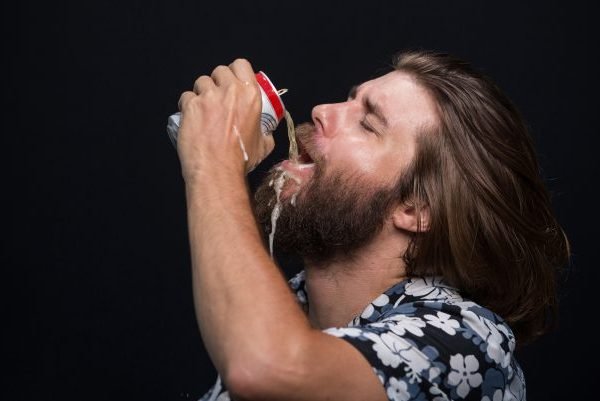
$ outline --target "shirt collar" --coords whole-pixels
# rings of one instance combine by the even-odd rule
[[[387,313],[398,310],[403,305],[419,301],[440,302],[458,302],[463,300],[457,289],[452,287],[445,283],[441,276],[435,277],[417,277],[405,279],[393,285],[372,301],[364,308],[360,315],[356,316],[348,325],[353,326],[375,322]],[[305,284],[305,271],[303,270],[288,281],[292,290],[295,294],[297,300],[305,312],[308,312],[308,299]]]

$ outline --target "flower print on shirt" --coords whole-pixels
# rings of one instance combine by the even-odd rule
[[[440,311],[438,311],[436,315],[427,314],[423,316],[427,321],[426,323],[441,329],[445,332],[450,335],[456,335],[456,330],[461,326],[457,320],[451,319],[451,315]]]
[[[364,319],[375,319],[379,317],[381,313],[377,309],[386,305],[390,303],[389,298],[386,294],[382,294],[371,302],[363,311],[360,316]]]
[[[481,401],[502,401],[503,397],[503,394],[501,390],[499,389],[497,389],[494,393],[491,399],[489,396],[484,396]]]
[[[465,398],[471,390],[473,388],[480,386],[482,382],[482,375],[478,372],[479,368],[479,361],[472,355],[468,355],[464,358],[462,354],[451,355],[450,364],[452,370],[448,375],[448,383],[452,386],[456,386],[456,392],[461,398]]]
[[[493,361],[499,364],[506,369],[510,364],[512,352],[514,349],[514,337],[503,326],[500,330],[500,326],[486,318],[476,314],[471,310],[463,310],[461,313],[464,318],[465,325],[479,336],[477,340],[481,339],[481,347]]]
[[[397,283],[372,301],[344,327],[324,328],[323,333],[337,337],[351,344],[363,355],[377,377],[390,401],[404,400],[417,401],[479,400],[496,401],[502,395],[502,401],[525,401],[525,381],[522,370],[514,357],[515,339],[510,327],[498,316],[489,310],[468,299],[463,298],[456,289],[448,285],[439,277],[410,278]],[[309,307],[303,272],[290,280],[290,286],[307,313]],[[229,396],[222,382],[217,379],[217,384],[200,401],[226,401]]]
[[[407,401],[411,399],[411,395],[408,391],[408,385],[405,381],[401,380],[396,380],[398,379],[392,377],[389,382],[389,385],[387,389],[387,395],[390,400],[399,401]]]
[[[405,294],[411,296],[419,298],[422,300],[436,300],[441,299],[446,301],[451,300],[455,302],[462,300],[462,298],[459,294],[456,289],[446,284],[441,277],[426,277],[424,278],[415,278],[409,279],[405,287]]]
[[[379,323],[375,323],[371,324],[371,327],[385,327],[392,331],[400,336],[404,336],[408,332],[416,336],[422,337],[424,334],[422,330],[426,325],[422,318],[416,317],[410,317],[402,315],[394,315],[384,320]]]

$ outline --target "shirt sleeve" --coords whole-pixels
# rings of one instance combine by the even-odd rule
[[[216,382],[210,390],[201,397],[198,401],[230,401],[230,397],[228,392],[225,388],[223,383],[222,383],[220,375],[217,378]]]
[[[427,337],[424,331],[425,323],[418,318],[410,317],[396,317],[396,321],[379,322],[357,327],[330,328],[322,331],[328,334],[338,337],[350,343],[362,354],[369,363],[382,384],[389,400],[422,400],[438,398],[442,400],[450,398],[442,384],[441,375],[446,367],[436,359],[439,354],[433,346],[422,346],[423,342],[415,341],[415,337]]]
[[[524,383],[520,368],[512,356],[512,349],[509,345],[508,329],[500,322],[490,320],[481,312],[477,315],[478,307],[472,310],[460,310],[454,307],[425,308],[420,306],[410,314],[388,313],[378,321],[367,323],[353,322],[354,326],[324,329],[325,333],[338,337],[350,343],[364,356],[381,382],[389,400],[397,401],[420,400],[434,400],[439,401],[452,399],[475,400],[524,400]],[[516,390],[511,390],[512,382]]]

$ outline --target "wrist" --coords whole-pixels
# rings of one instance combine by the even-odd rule
[[[184,179],[185,185],[194,187],[199,186],[205,186],[209,185],[218,187],[223,185],[227,185],[231,183],[245,183],[245,178],[244,165],[240,165],[227,163],[222,160],[216,161],[201,163],[191,166],[187,166],[182,163],[182,178]]]
[[[184,175],[184,180],[187,200],[190,205],[195,201],[199,199],[203,203],[214,200],[220,203],[226,202],[227,199],[234,198],[238,201],[242,198],[249,199],[248,191],[248,186],[244,174],[226,169],[216,169],[213,171],[202,170],[190,174]]]

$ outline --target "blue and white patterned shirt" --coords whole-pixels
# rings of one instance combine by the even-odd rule
[[[324,329],[325,333],[338,337],[352,344],[369,362],[385,389],[388,399],[392,401],[463,400],[499,401],[525,400],[525,383],[523,373],[513,354],[515,347],[514,335],[509,327],[499,316],[475,303],[463,298],[456,289],[449,286],[439,277],[407,279],[394,285],[374,300],[345,327]],[[304,270],[289,281],[290,285],[304,309],[308,309]],[[213,388],[199,401],[228,401],[230,398],[219,377]]]

